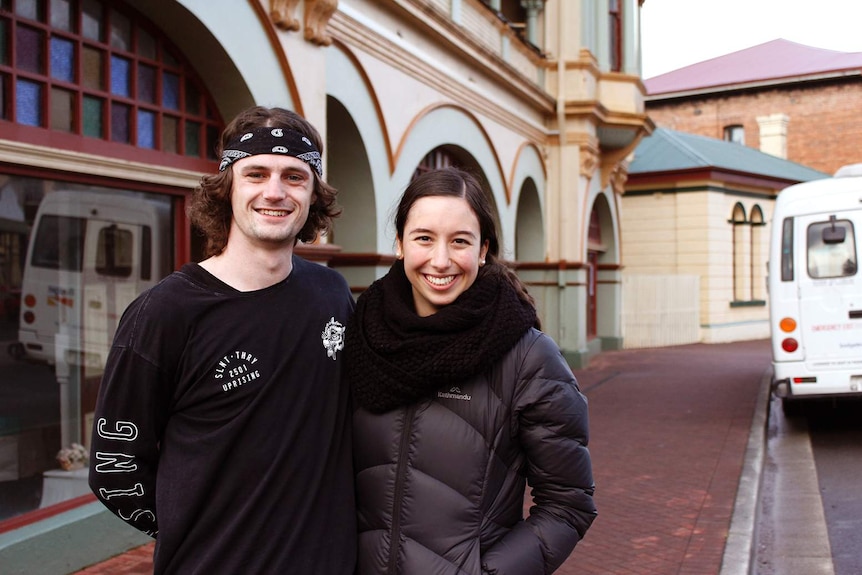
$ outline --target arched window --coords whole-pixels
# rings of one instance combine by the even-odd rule
[[[222,125],[219,115],[199,81],[171,43],[145,20],[119,3],[99,0],[0,0],[0,124],[7,122],[17,125],[16,137],[33,143],[50,145],[114,156],[131,156],[142,149],[190,158],[214,160],[214,145]],[[130,146],[117,149],[117,144]]]
[[[743,301],[749,299],[750,293],[751,270],[750,265],[750,236],[746,218],[745,209],[741,203],[736,203],[733,209],[730,222],[733,227],[733,301]]]
[[[443,147],[438,147],[427,154],[420,162],[416,168],[411,179],[414,179],[423,173],[432,170],[452,166],[459,167],[460,163],[455,154]]]
[[[749,219],[751,238],[750,242],[751,246],[751,300],[765,301],[766,279],[766,259],[765,255],[767,246],[764,243],[766,238],[765,231],[765,222],[762,210],[759,205],[754,205],[751,210]]]

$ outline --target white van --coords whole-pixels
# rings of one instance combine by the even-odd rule
[[[54,364],[103,368],[120,316],[134,297],[169,273],[164,255],[171,248],[170,203],[151,202],[130,194],[81,191],[56,191],[46,195],[38,208],[28,246],[22,284],[18,353],[29,359]]]
[[[860,276],[858,247],[862,231],[862,164],[841,168],[834,177],[790,186],[779,193],[773,214],[768,275],[769,303],[774,376],[773,389],[783,400],[784,409],[792,411],[801,405],[796,399],[862,395],[862,280]]]

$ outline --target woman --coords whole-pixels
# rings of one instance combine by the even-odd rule
[[[493,213],[478,181],[466,172],[451,168],[424,173],[407,187],[395,215],[397,262],[359,298],[355,316],[346,331],[345,365],[358,407],[354,414],[354,450],[359,528],[358,574],[421,575],[466,574],[527,575],[552,573],[566,559],[596,516],[588,441],[587,402],[555,343],[539,330],[535,307],[520,282],[498,259],[499,246]],[[531,485],[533,504],[526,520],[523,516],[525,481]]]

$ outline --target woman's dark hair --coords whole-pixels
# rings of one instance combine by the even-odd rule
[[[203,176],[198,187],[193,192],[187,210],[190,221],[202,231],[207,240],[205,252],[206,257],[220,254],[226,247],[232,217],[231,196],[233,177],[231,168],[224,171]],[[224,130],[217,145],[216,154],[219,159],[225,146],[240,133],[259,127],[278,127],[296,131],[310,139],[322,155],[324,151],[321,137],[315,128],[303,117],[287,109],[255,106],[240,113]],[[313,199],[307,220],[296,239],[305,242],[313,242],[319,234],[329,230],[333,219],[342,212],[336,202],[336,190],[325,182],[312,170],[314,180]]]
[[[470,173],[459,168],[447,167],[424,172],[414,179],[405,190],[396,209],[394,221],[397,238],[402,241],[405,227],[410,210],[418,200],[425,197],[444,196],[461,198],[466,201],[478,219],[480,230],[480,243],[488,242],[488,250],[485,257],[485,264],[479,268],[479,278],[495,273],[510,283],[521,299],[535,308],[535,302],[518,277],[499,257],[500,244],[497,226],[492,206],[478,179]]]

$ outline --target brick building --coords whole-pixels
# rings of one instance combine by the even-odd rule
[[[649,115],[658,127],[737,142],[826,173],[833,173],[843,165],[862,161],[859,151],[862,140],[862,76],[862,53],[845,53],[806,46],[780,39],[692,65],[645,80],[647,92],[646,106]]]

